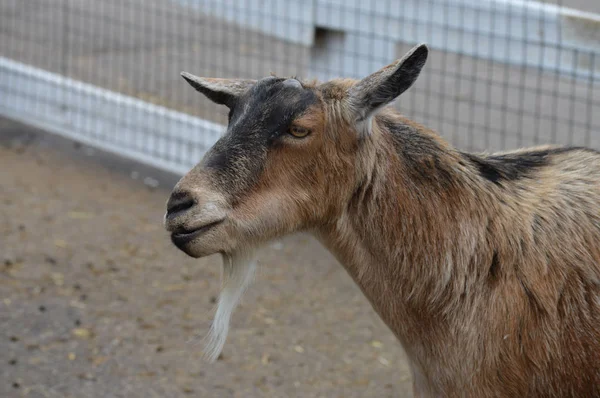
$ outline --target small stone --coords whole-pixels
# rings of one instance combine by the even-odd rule
[[[60,239],[56,239],[54,242],[55,246],[59,247],[60,248],[66,248],[67,246],[67,242],[64,240]]]
[[[38,308],[40,312],[44,312],[46,311],[46,307],[44,305],[40,305]]]
[[[43,362],[43,358],[39,357],[32,357],[34,358],[30,358],[28,362],[31,365],[37,365]]]
[[[150,177],[146,177],[145,179],[144,177],[143,183],[150,188],[154,188],[158,187],[159,183],[158,180],[155,179]]]
[[[92,374],[88,373],[81,373],[83,374],[79,374],[78,377],[83,380],[93,381],[96,380],[94,376]]]
[[[76,357],[75,353],[69,353],[67,357],[68,357],[68,359],[72,361],[76,359]]]
[[[163,351],[165,349],[161,346],[157,346],[159,347],[156,347],[156,352],[159,353]]]
[[[378,360],[382,365],[386,366],[386,367],[390,365],[389,359],[388,361],[386,358],[380,356],[379,358],[378,356]]]
[[[69,305],[72,307],[81,309],[85,309],[86,307],[85,303],[78,301],[74,299],[69,302]]]
[[[294,348],[295,351],[299,353],[303,353],[304,352],[304,348],[302,346],[298,345],[297,344]]]
[[[94,216],[92,213],[79,211],[71,211],[67,213],[67,216],[72,219],[88,219],[93,217]]]
[[[270,360],[270,358],[269,354],[265,353],[264,352],[261,358],[261,362],[264,366],[265,365],[269,364]]]
[[[374,340],[371,343],[371,345],[375,348],[382,348],[383,346],[383,345],[380,341]]]
[[[104,356],[100,356],[93,359],[92,363],[96,366],[100,366],[101,365],[109,359],[109,358]]]
[[[55,272],[57,273],[51,273],[51,279],[53,280],[54,284],[58,286],[62,286],[64,283],[64,278],[63,274],[59,273]]]
[[[52,265],[56,265],[57,261],[53,257],[47,256],[46,255],[45,261],[50,264]]]
[[[20,388],[20,383],[16,382],[15,382],[12,384],[13,388],[18,389]]]
[[[89,338],[91,335],[91,331],[85,328],[76,328],[72,330],[73,335],[74,335],[77,337],[85,339]]]

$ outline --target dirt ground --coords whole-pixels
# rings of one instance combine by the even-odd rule
[[[213,365],[203,362],[201,338],[208,329],[219,285],[220,257],[192,260],[172,246],[161,224],[166,198],[176,178],[13,123],[0,119],[0,353],[0,397],[403,397],[411,395],[411,382],[404,354],[394,338],[343,269],[314,239],[301,235],[290,237],[261,250],[259,275],[233,317],[232,330],[221,358]]]

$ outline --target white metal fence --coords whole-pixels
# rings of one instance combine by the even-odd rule
[[[262,77],[272,72],[309,78],[361,77],[393,61],[415,43],[426,42],[434,50],[419,82],[396,104],[403,113],[433,128],[463,149],[498,149],[542,143],[556,143],[600,147],[600,18],[595,0],[572,0],[578,11],[556,1],[552,4],[521,0],[179,0],[5,0],[0,3],[0,114],[179,173],[194,165],[224,129],[225,112],[194,92],[179,77],[180,70],[213,77]]]

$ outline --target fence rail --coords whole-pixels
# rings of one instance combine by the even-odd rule
[[[83,143],[123,155],[164,170],[181,174],[185,173],[221,135],[224,126],[182,113],[67,78],[0,57],[0,89],[5,95],[0,96],[0,113],[20,121]]]

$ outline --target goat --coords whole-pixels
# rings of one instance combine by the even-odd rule
[[[212,101],[230,108],[227,131],[188,174],[177,183],[168,201],[165,225],[175,246],[194,258],[221,252],[223,257],[224,285],[209,336],[208,356],[212,361],[224,347],[230,316],[255,269],[255,247],[295,231],[309,231],[337,257],[402,345],[410,362],[415,396],[533,397],[600,396],[600,153],[586,148],[546,146],[494,154],[475,154],[458,151],[432,131],[400,115],[388,105],[413,85],[425,64],[429,53],[427,46],[420,44],[399,60],[361,80],[337,79],[322,83],[272,76],[257,80],[202,78],[183,72],[183,78]]]

